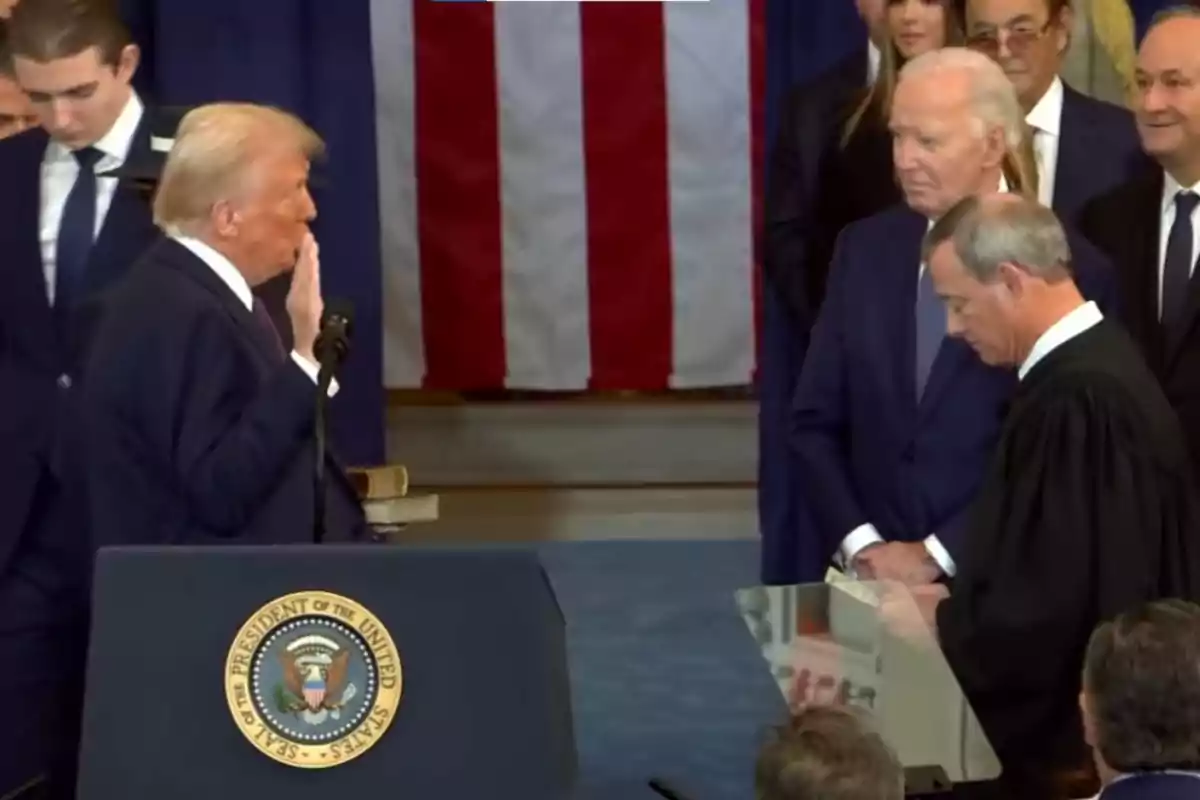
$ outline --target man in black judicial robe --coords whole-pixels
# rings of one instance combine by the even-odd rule
[[[1020,382],[966,531],[964,558],[948,596],[941,587],[915,591],[918,606],[937,634],[942,648],[1004,767],[1003,785],[1036,796],[1046,776],[1088,763],[1077,702],[1084,648],[1096,624],[1145,601],[1169,597],[1195,598],[1200,584],[1200,521],[1187,454],[1178,420],[1142,357],[1124,331],[1081,297],[1070,275],[1070,254],[1062,228],[1051,210],[1014,194],[965,200],[938,221],[926,238],[925,251],[934,284],[947,306],[949,332],[966,340],[986,363],[1016,365]]]

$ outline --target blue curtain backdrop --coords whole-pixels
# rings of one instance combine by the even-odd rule
[[[792,327],[782,301],[769,281],[763,283],[763,323],[759,369],[759,515],[763,544],[762,575],[765,582],[782,583],[822,580],[824,562],[817,550],[803,546],[812,540],[795,535],[803,523],[797,495],[797,468],[788,441],[788,411],[802,356],[802,338]],[[867,35],[851,0],[767,0],[766,81],[766,127],[769,149],[773,146],[779,110],[789,88],[814,77],[862,45]]]
[[[367,2],[331,3],[324,0],[210,0],[200,3],[177,0],[122,0],[122,10],[144,57],[135,83],[149,102],[164,105],[192,105],[217,100],[237,100],[269,103],[298,114],[321,134],[328,146],[328,162],[314,194],[319,214],[314,228],[321,246],[322,284],[326,298],[341,297],[352,301],[356,311],[353,350],[338,379],[342,389],[332,405],[330,437],[347,463],[358,465],[380,464],[384,457],[383,419],[386,399],[382,384],[381,281],[374,102],[369,7]]]
[[[1134,15],[1138,40],[1140,41],[1151,18],[1158,11],[1172,6],[1188,4],[1187,0],[1130,0],[1129,5]],[[1191,4],[1195,5],[1195,0]]]

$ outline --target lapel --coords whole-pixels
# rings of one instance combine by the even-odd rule
[[[1097,220],[1102,225],[1112,227],[1118,255],[1115,259],[1126,324],[1134,338],[1141,343],[1153,369],[1163,375],[1166,358],[1164,337],[1159,315],[1159,242],[1162,217],[1161,206],[1163,187],[1163,172],[1157,167],[1143,173],[1124,187],[1120,201],[1112,206],[1112,218]]]
[[[1088,190],[1093,183],[1087,178],[1093,166],[1089,163],[1094,149],[1091,145],[1096,127],[1089,123],[1086,101],[1080,94],[1064,83],[1063,101],[1061,115],[1052,203],[1053,209],[1060,218],[1071,218],[1088,199]]]
[[[275,344],[268,339],[269,334],[262,329],[252,312],[233,291],[207,264],[185,247],[177,242],[164,238],[158,246],[162,248],[166,261],[211,294],[234,322],[239,333],[249,348],[256,354],[260,376],[265,376],[278,366],[278,358]]]
[[[99,234],[90,255],[84,285],[85,294],[102,289],[122,274],[140,254],[145,244],[154,239],[155,232],[148,201],[128,181],[119,181]],[[150,148],[150,119],[153,112],[147,106],[131,141],[127,162],[145,158]]]
[[[23,320],[21,333],[27,335],[32,341],[51,342],[56,334],[47,291],[40,239],[41,167],[49,138],[40,128],[19,139],[26,152],[15,154],[11,168],[14,173],[5,177],[6,182],[10,180],[16,194],[25,198],[6,210],[11,216],[4,221],[12,236],[11,251],[3,255],[15,265],[8,290],[16,307],[24,310],[28,316]],[[30,351],[46,351],[44,345]],[[38,198],[38,202],[29,202],[28,198]]]
[[[879,286],[884,295],[881,306],[888,317],[881,329],[889,340],[887,347],[890,352],[889,362],[894,365],[893,380],[899,402],[898,408],[905,410],[908,419],[917,411],[917,402],[915,382],[916,343],[916,321],[915,314],[920,262],[919,255],[921,242],[928,226],[927,219],[903,205],[896,214],[893,224],[880,238],[884,244],[887,261]]]
[[[1134,774],[1116,779],[1103,789],[1097,800],[1184,800],[1200,796],[1200,774],[1176,772]]]

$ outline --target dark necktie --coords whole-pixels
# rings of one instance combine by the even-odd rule
[[[946,312],[942,302],[935,292],[930,272],[927,267],[922,270],[918,283],[915,315],[916,319],[915,380],[917,399],[921,398],[930,373],[946,332]]]
[[[252,305],[252,311],[256,321],[264,330],[264,335],[271,344],[278,361],[281,362],[285,359],[285,355],[282,341],[278,331],[263,301],[255,296]]]
[[[77,178],[66,199],[56,244],[55,265],[55,309],[63,313],[69,311],[77,300],[95,237],[97,206],[97,181],[95,167],[103,153],[92,146],[73,151],[79,167]]]
[[[1193,228],[1191,217],[1200,200],[1200,196],[1192,192],[1179,192],[1175,198],[1175,217],[1168,236],[1165,254],[1162,284],[1162,325],[1168,330],[1172,330],[1180,323],[1188,292],[1192,268],[1196,255],[1193,251]]]

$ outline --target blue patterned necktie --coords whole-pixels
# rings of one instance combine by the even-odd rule
[[[922,269],[918,284],[915,312],[916,331],[915,364],[915,383],[917,400],[921,398],[930,373],[946,332],[946,312],[940,299],[936,293],[928,267]]]
[[[1175,198],[1175,218],[1168,235],[1165,254],[1162,283],[1162,325],[1169,330],[1173,329],[1180,323],[1189,290],[1191,274],[1196,255],[1193,251],[1194,232],[1191,217],[1200,200],[1200,196],[1192,192],[1179,192]]]
[[[72,152],[79,165],[77,178],[66,199],[56,244],[55,269],[55,309],[61,313],[69,311],[77,300],[95,237],[97,206],[97,180],[95,168],[103,153],[93,147],[86,147]]]

